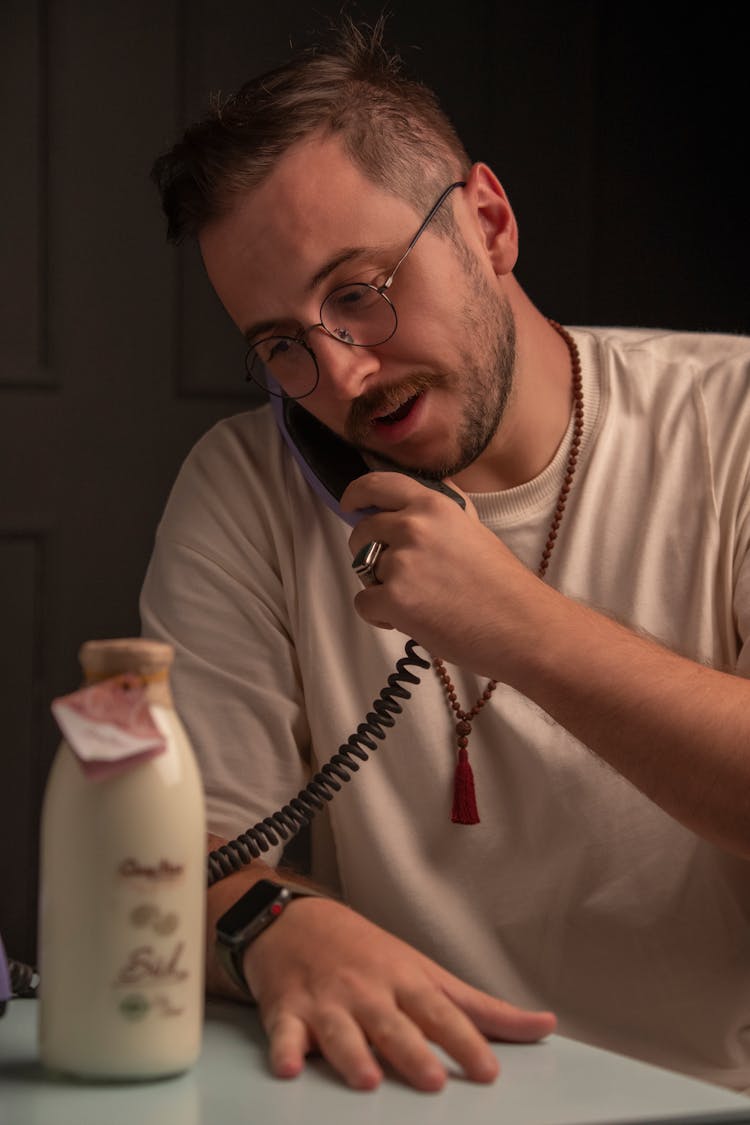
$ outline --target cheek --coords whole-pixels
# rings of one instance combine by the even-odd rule
[[[460,304],[456,302],[459,295],[445,287],[440,287],[428,305],[426,301],[404,310],[403,318],[399,317],[399,327],[392,343],[399,348],[399,357],[408,364],[416,364],[421,367],[436,366],[440,368],[452,366],[466,343],[465,328],[462,324]]]
[[[444,310],[438,306],[431,305],[429,311],[424,307],[404,307],[403,316],[400,311],[397,329],[393,337],[377,350],[385,371],[403,375],[416,369],[423,370],[445,361],[453,335],[451,331],[452,318],[450,308]]]
[[[335,399],[332,395],[319,385],[318,389],[303,403],[300,403],[308,413],[340,437],[345,437],[346,424],[350,403]]]

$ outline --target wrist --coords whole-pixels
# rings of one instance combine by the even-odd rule
[[[281,880],[260,879],[217,920],[215,936],[215,949],[218,960],[226,975],[245,997],[254,1000],[246,979],[245,962],[246,955],[258,938],[273,926],[296,900],[304,898],[321,898],[320,892],[303,885]]]
[[[337,919],[330,920],[329,912],[343,905],[335,900],[322,897],[300,897],[289,904],[273,927],[268,928],[246,947],[242,956],[242,970],[248,992],[254,1003],[264,1003],[269,991],[274,995],[278,988],[290,986],[300,965],[300,954],[319,947],[321,941],[327,942],[335,930]]]

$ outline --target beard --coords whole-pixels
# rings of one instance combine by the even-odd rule
[[[492,289],[473,261],[467,261],[464,268],[470,283],[470,296],[463,304],[460,319],[460,338],[471,342],[471,347],[461,348],[460,370],[434,369],[428,372],[417,372],[387,387],[376,388],[358,397],[352,404],[347,422],[347,440],[371,460],[396,469],[407,469],[431,480],[440,480],[457,475],[476,461],[487,448],[500,426],[512,392],[516,355],[516,337],[514,317],[508,300]],[[462,407],[456,422],[456,444],[453,450],[447,450],[440,463],[409,465],[368,447],[372,419],[390,413],[412,398],[430,389],[443,389],[459,395]]]

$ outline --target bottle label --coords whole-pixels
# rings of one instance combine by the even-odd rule
[[[143,1019],[149,1015],[159,1020],[184,1016],[187,995],[184,987],[192,978],[184,933],[185,921],[180,915],[180,903],[168,892],[183,883],[185,870],[184,865],[162,858],[156,863],[145,863],[130,857],[121,862],[118,869],[119,876],[133,885],[137,900],[129,908],[126,924],[126,943],[119,960],[119,966],[112,983],[119,997],[117,1005],[121,1017],[130,1022]],[[162,897],[154,899],[153,894],[161,889]]]
[[[123,674],[87,686],[73,693],[54,699],[51,705],[52,712],[66,740],[78,759],[86,775],[93,780],[102,780],[166,750],[166,740],[154,721],[147,697],[147,683],[143,678],[132,674]]]

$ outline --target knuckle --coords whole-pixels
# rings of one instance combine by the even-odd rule
[[[377,1005],[377,991],[366,971],[356,966],[341,965],[318,977],[311,987],[311,992],[316,1009],[329,1013],[343,1009],[352,1010]]]
[[[313,1025],[317,1040],[321,1045],[339,1041],[342,1030],[342,1011],[332,1006],[326,1006],[317,1008]]]
[[[363,979],[362,972],[355,967],[345,965],[337,968],[336,973],[335,986],[338,993],[343,993],[355,1000],[357,1000],[361,995],[369,990],[366,979]]]
[[[391,1054],[404,1038],[403,1019],[398,1013],[377,1012],[367,1022],[367,1035],[375,1047],[387,1055]]]
[[[441,1023],[447,1023],[454,1015],[456,1010],[442,1002],[435,994],[428,995],[422,992],[406,995],[402,998],[402,1004],[407,1011],[418,1013],[420,1019],[429,1022],[431,1026]]]
[[[401,989],[399,993],[399,1001],[404,1010],[418,1020],[420,1024],[433,1028],[444,1027],[450,1024],[463,1024],[466,1019],[461,1011],[440,992],[429,986],[415,987],[411,986]]]
[[[268,1037],[273,1038],[287,1027],[290,1019],[303,1017],[304,1011],[302,1005],[295,1005],[280,1001],[268,1004],[259,1005],[259,1012],[262,1026]]]

